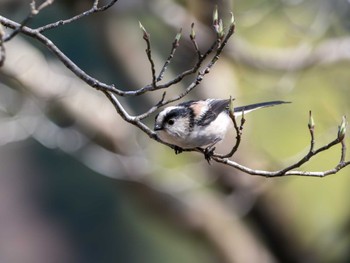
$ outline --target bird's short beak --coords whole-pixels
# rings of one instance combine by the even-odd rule
[[[158,131],[163,129],[161,125],[159,124],[155,124],[154,129],[154,131]]]

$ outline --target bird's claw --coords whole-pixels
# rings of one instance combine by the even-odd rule
[[[204,156],[210,166],[211,163],[210,162],[212,158],[213,154],[214,156],[215,147],[208,147],[204,149]]]
[[[177,146],[174,146],[174,150],[176,155],[179,154],[183,152],[183,149]]]

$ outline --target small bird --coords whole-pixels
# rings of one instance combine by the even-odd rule
[[[229,115],[229,109],[230,99],[208,99],[204,100],[195,100],[181,103],[175,106],[170,106],[161,111],[155,118],[154,130],[162,141],[174,145],[175,152],[178,153],[185,149],[203,148],[206,149],[212,148],[215,144],[224,139],[225,135],[232,125],[232,121]],[[283,101],[272,101],[248,105],[234,108],[234,112],[235,116],[242,115],[257,109],[286,103],[290,103]]]

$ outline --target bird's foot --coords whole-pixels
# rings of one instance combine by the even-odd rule
[[[183,151],[183,149],[177,146],[173,146],[175,147],[173,148],[175,152],[176,155],[182,153]]]
[[[211,163],[210,162],[216,148],[212,146],[210,146],[204,149],[204,156],[210,166]]]

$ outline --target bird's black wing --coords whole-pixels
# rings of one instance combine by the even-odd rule
[[[197,124],[201,126],[205,126],[209,124],[216,119],[219,114],[228,108],[230,99],[223,100],[215,99],[216,100],[212,100],[208,101],[208,105],[209,109],[201,116],[197,122]]]

